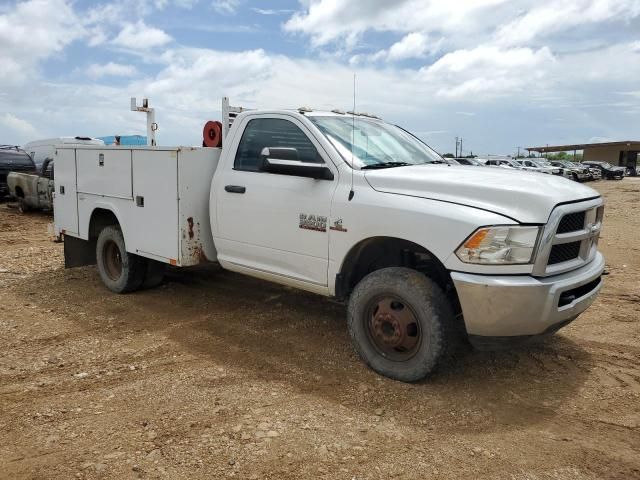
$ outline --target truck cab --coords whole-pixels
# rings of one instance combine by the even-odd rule
[[[374,371],[398,380],[415,382],[436,370],[461,335],[480,348],[515,343],[555,331],[573,320],[593,302],[601,287],[604,259],[596,248],[603,217],[603,200],[593,189],[550,175],[524,174],[513,169],[489,169],[445,164],[436,152],[407,131],[367,114],[302,110],[245,111],[223,121],[222,148],[107,147],[92,150],[87,147],[58,152],[56,179],[56,230],[65,236],[65,258],[69,266],[97,262],[102,281],[113,291],[123,293],[141,288],[151,275],[149,266],[169,264],[181,267],[212,260],[227,269],[334,298],[347,304],[347,325],[357,353]],[[68,197],[60,200],[60,186]]]

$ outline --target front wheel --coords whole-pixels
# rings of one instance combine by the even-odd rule
[[[348,327],[355,349],[365,363],[378,373],[393,379],[406,382],[416,382],[434,372],[453,345],[454,317],[450,304],[440,287],[430,279],[417,271],[400,267],[393,267],[375,271],[364,278],[355,288],[350,298],[348,308]]]

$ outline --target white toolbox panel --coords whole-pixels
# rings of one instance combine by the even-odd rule
[[[112,148],[88,149],[78,148],[76,152],[77,178],[77,192],[122,198],[132,198],[132,168],[131,161],[132,151],[128,149],[121,149],[117,147]]]
[[[178,201],[177,152],[173,150],[133,150],[132,156],[133,174],[133,200],[130,213],[133,217],[132,229],[129,234],[133,245],[137,246],[137,253],[161,257],[165,259],[177,259],[179,255],[178,220]]]
[[[55,159],[55,174],[54,179],[55,189],[53,201],[54,209],[54,219],[57,232],[68,233],[78,236],[78,208],[76,190],[76,153],[75,149],[57,149]]]

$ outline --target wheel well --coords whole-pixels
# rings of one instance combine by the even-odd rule
[[[24,192],[22,188],[18,186],[16,186],[15,189],[15,193],[16,197],[23,198],[24,198]]]
[[[440,261],[430,252],[425,248],[415,243],[402,239],[391,237],[374,237],[362,241],[353,247],[348,254],[336,279],[336,297],[343,299],[347,298],[360,280],[370,273],[383,268],[400,266],[415,269],[433,280],[440,286],[451,301],[451,305],[458,314],[461,310],[456,291],[448,271]]]
[[[89,225],[89,240],[95,240],[99,236],[100,232],[104,227],[112,225],[119,225],[118,219],[112,211],[105,209],[95,209],[92,213]]]

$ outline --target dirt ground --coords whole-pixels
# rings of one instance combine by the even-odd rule
[[[606,197],[606,219],[601,244],[610,272],[598,301],[573,324],[536,346],[501,352],[462,351],[455,361],[428,381],[412,385],[391,381],[368,370],[353,353],[345,324],[345,308],[326,299],[208,267],[172,272],[162,287],[119,297],[103,288],[94,267],[64,270],[61,244],[52,243],[46,231],[50,216],[34,213],[22,216],[10,205],[0,204],[0,478],[112,478],[371,479],[563,479],[640,478],[640,248],[639,179],[626,179],[621,182],[602,181],[592,185]]]

